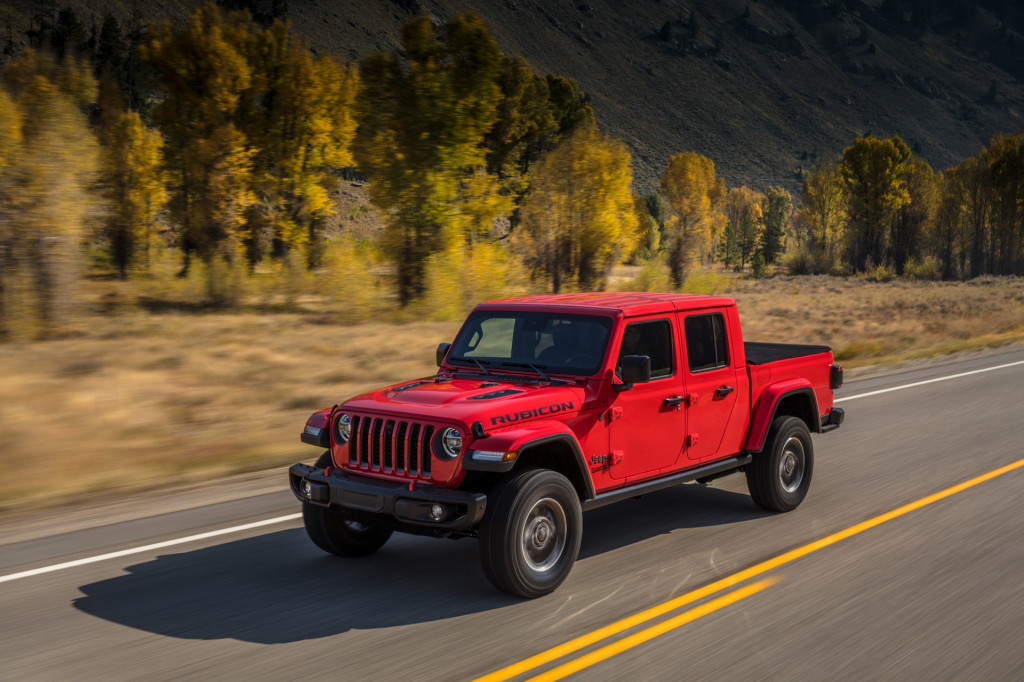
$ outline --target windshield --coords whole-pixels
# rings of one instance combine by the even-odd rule
[[[579,375],[592,375],[600,368],[612,327],[612,320],[606,317],[549,313],[506,311],[477,311],[470,315],[456,339],[448,355],[448,362],[475,367],[479,364],[491,370],[502,368],[540,369],[546,372]]]

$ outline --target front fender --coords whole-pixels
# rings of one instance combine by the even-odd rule
[[[586,483],[589,496],[593,496],[592,484],[583,457],[581,449],[573,431],[564,422],[552,421],[540,421],[526,424],[521,427],[488,434],[485,438],[475,440],[463,459],[463,469],[470,470],[497,472],[507,472],[513,469],[519,456],[524,450],[554,442],[564,443],[570,449],[581,476]],[[499,453],[510,458],[499,457]]]
[[[750,429],[744,445],[744,451],[754,453],[762,451],[770,427],[775,418],[780,403],[786,399],[797,395],[806,396],[810,404],[810,411],[808,429],[817,433],[820,429],[816,395],[810,382],[802,378],[795,378],[778,382],[765,387],[756,402],[750,423]]]

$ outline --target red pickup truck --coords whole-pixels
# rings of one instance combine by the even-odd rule
[[[833,405],[833,392],[843,381],[829,347],[743,342],[736,303],[730,298],[663,293],[581,293],[515,298],[482,303],[471,312],[453,342],[437,347],[438,374],[372,391],[310,416],[301,440],[326,449],[316,465],[296,464],[289,469],[290,487],[302,504],[305,527],[311,540],[326,552],[349,557],[375,553],[395,531],[442,537],[477,537],[483,570],[495,587],[521,597],[537,597],[552,592],[568,575],[579,552],[583,511],[683,483],[744,472],[754,503],[771,511],[790,511],[799,505],[808,491],[814,466],[811,434],[837,429],[845,414]]]

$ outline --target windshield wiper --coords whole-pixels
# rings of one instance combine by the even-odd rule
[[[545,382],[553,382],[541,368],[547,366],[545,365],[538,366],[531,363],[518,363],[504,362],[500,365],[507,367],[513,367],[530,368],[539,374]]]
[[[479,360],[474,358],[462,357],[454,357],[449,360],[467,362],[471,362],[477,365],[478,368],[482,371],[485,376],[492,376],[488,369],[483,365],[491,363],[485,360]]]

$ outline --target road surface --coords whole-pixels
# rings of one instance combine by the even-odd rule
[[[523,602],[493,590],[478,567],[475,540],[447,541],[396,535],[377,555],[355,561],[324,555],[305,537],[282,472],[104,505],[31,514],[0,522],[0,680],[243,679],[421,680],[524,679],[624,680],[735,679],[823,680],[852,679],[1024,679],[1024,348],[851,381],[837,394],[848,420],[837,432],[815,437],[816,462],[810,495],[797,511],[779,516],[762,512],[750,502],[742,476],[726,477],[708,487],[684,486],[586,513],[582,553],[566,584],[549,597]],[[41,486],[56,472],[31,467],[15,473],[37,477]]]

